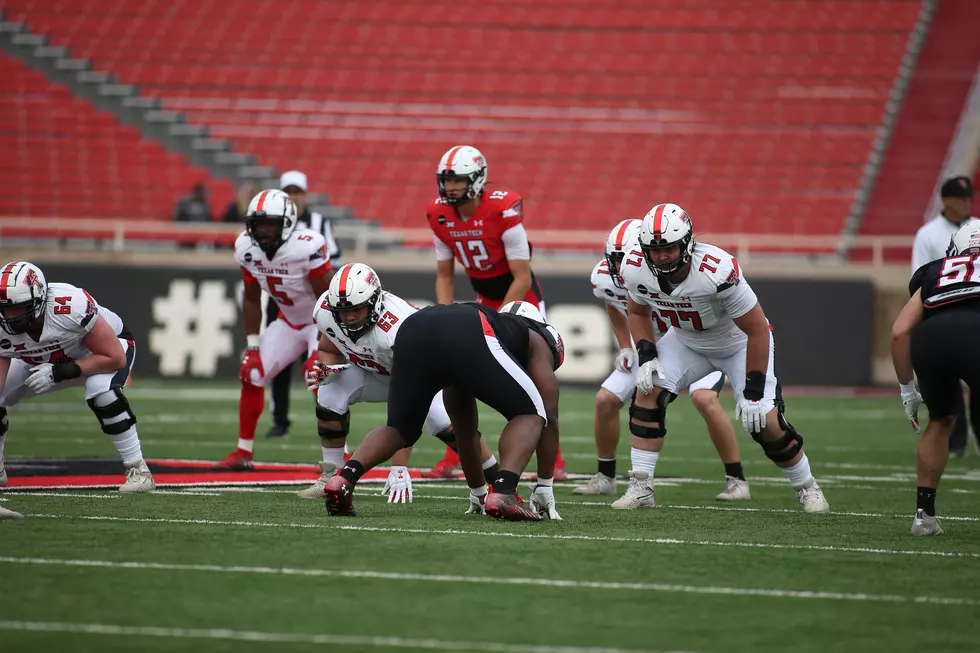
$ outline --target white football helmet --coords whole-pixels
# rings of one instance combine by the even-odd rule
[[[298,217],[296,205],[285,191],[275,189],[267,189],[262,191],[251,200],[245,217],[246,229],[254,244],[271,257],[290,237],[297,226]]]
[[[970,218],[954,233],[952,237],[946,253],[947,257],[962,255],[980,255],[980,220]]]
[[[654,275],[661,276],[671,275],[690,261],[695,244],[692,220],[685,210],[675,204],[666,203],[655,206],[644,217],[638,234],[639,244],[648,266]],[[655,265],[653,258],[653,250],[673,246],[680,245],[680,257],[667,265]]]
[[[515,301],[504,305],[498,310],[498,313],[507,313],[521,316],[542,324],[548,324],[544,317],[536,306],[528,302],[520,301]]]
[[[624,288],[621,276],[621,266],[624,259],[638,244],[638,236],[642,221],[638,219],[628,219],[622,221],[614,227],[607,237],[604,252],[611,278],[616,288]]]
[[[335,321],[342,332],[355,341],[370,330],[379,320],[384,311],[383,290],[379,277],[373,269],[365,264],[353,263],[342,266],[332,278],[326,294],[326,301]],[[356,323],[345,323],[341,312],[353,310],[367,306],[369,309],[364,319]]]
[[[47,293],[47,285],[43,273],[37,266],[25,261],[14,261],[0,268],[0,326],[8,334],[15,335],[24,333],[34,321],[43,317]]]
[[[480,196],[487,182],[487,162],[482,153],[474,147],[466,145],[459,145],[450,149],[442,156],[436,174],[440,197],[448,204],[454,206],[460,205]],[[467,180],[468,185],[465,194],[460,197],[448,197],[445,185],[445,179],[462,178]]]

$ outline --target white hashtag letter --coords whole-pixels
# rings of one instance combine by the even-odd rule
[[[233,299],[226,297],[226,282],[215,280],[201,282],[199,292],[195,293],[195,283],[184,278],[171,281],[168,296],[154,299],[152,305],[154,321],[163,327],[151,330],[149,337],[149,350],[160,357],[160,372],[166,376],[177,376],[185,374],[190,359],[190,373],[195,376],[213,376],[217,369],[217,363],[220,358],[231,354],[233,345],[231,332],[226,328],[235,325],[236,309]]]

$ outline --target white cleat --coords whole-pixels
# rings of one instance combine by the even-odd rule
[[[925,514],[923,510],[917,510],[909,532],[914,536],[935,536],[943,534],[944,532],[936,516],[929,516]]]
[[[648,472],[629,470],[630,481],[627,490],[623,496],[610,505],[615,509],[630,510],[646,508],[655,508],[654,490]]]
[[[829,513],[829,505],[823,494],[822,490],[814,479],[812,479],[796,490],[798,499],[803,506],[805,513]]]
[[[573,494],[582,495],[611,495],[616,493],[616,480],[601,473],[596,473],[586,484],[577,486],[573,490]]]
[[[16,520],[23,519],[23,515],[17,512],[0,507],[0,520]]]
[[[123,493],[145,493],[155,491],[155,482],[151,473],[145,461],[141,459],[138,463],[126,464],[126,472],[127,480],[118,490]]]
[[[297,497],[305,499],[323,499],[326,485],[330,478],[335,475],[338,468],[337,465],[331,462],[320,462],[319,464],[322,474],[311,486],[297,493]]]
[[[747,501],[751,499],[749,488],[747,481],[730,476],[726,476],[726,489],[716,496],[716,500],[723,501]]]

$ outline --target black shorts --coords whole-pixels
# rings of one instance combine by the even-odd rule
[[[509,420],[520,415],[538,415],[547,419],[541,395],[527,373],[497,339],[488,318],[473,304],[432,305],[408,317],[401,326],[396,337],[387,405],[388,414],[387,425],[397,429],[409,446],[418,440],[433,397],[442,389],[451,387],[467,393],[491,407]]]
[[[973,392],[980,392],[980,313],[961,310],[945,312],[925,320],[914,329],[911,336],[911,353],[913,366],[919,382],[919,388],[932,420],[955,415],[961,397],[960,380],[966,382]]]

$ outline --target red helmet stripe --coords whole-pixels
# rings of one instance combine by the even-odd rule
[[[654,234],[663,234],[663,215],[666,205],[663,204],[656,207],[656,210],[654,214],[653,225],[653,230]]]
[[[622,249],[623,245],[623,240],[628,229],[631,221],[626,220],[621,223],[620,228],[617,233],[615,241],[615,245],[617,249]]]
[[[340,273],[339,288],[338,292],[340,301],[346,301],[347,297],[346,291],[349,274],[353,264],[347,264],[341,269]]]
[[[10,280],[9,278],[14,269],[14,264],[8,264],[0,273],[0,300],[7,301],[7,287]]]
[[[445,171],[452,171],[455,158],[457,154],[462,148],[464,146],[456,146],[451,149],[447,160],[446,165]]]
[[[265,200],[270,191],[266,190],[267,191],[263,191],[259,197],[258,203],[256,209],[257,212],[262,211],[264,207]]]

